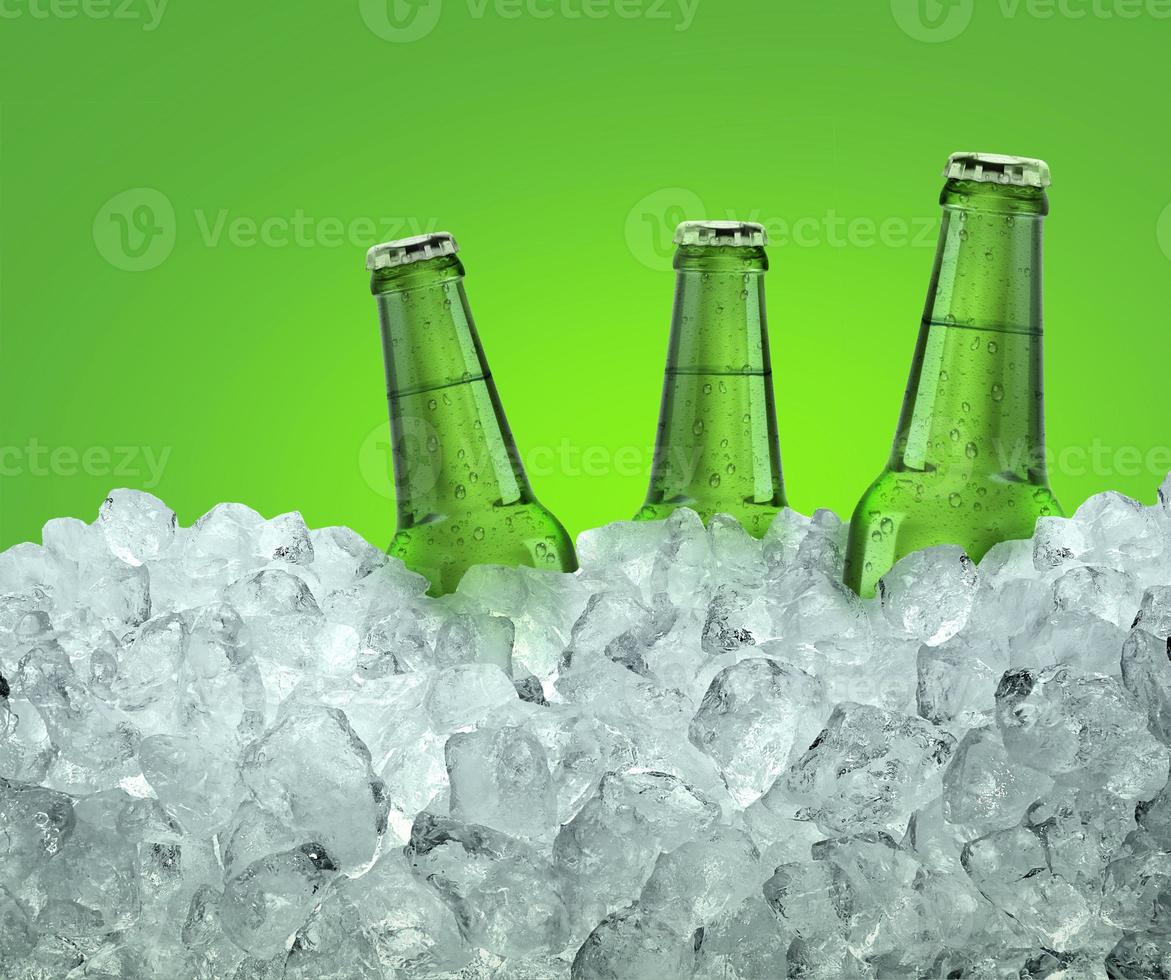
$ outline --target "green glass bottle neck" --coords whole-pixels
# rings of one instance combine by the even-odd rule
[[[452,256],[375,272],[372,281],[372,292],[377,296],[382,322],[389,394],[400,396],[460,383],[487,375],[487,368],[463,285],[464,270],[460,262]]]
[[[707,515],[721,510],[745,520],[744,505],[784,505],[767,329],[764,279],[768,264],[763,248],[683,246],[676,254],[677,284],[654,467],[646,506],[685,505]]]
[[[378,303],[382,328],[400,528],[427,519],[533,499],[480,343],[464,287],[464,269],[456,257],[444,257],[373,273],[372,290]]]
[[[676,291],[667,372],[701,374],[766,374],[770,369],[765,306],[764,276],[769,267],[763,248],[684,246],[678,249],[674,264],[677,271]]]
[[[1049,207],[1044,190],[952,180],[944,187],[942,228],[910,380],[892,456],[892,468],[921,471],[948,470],[968,476],[990,475],[1030,482],[1044,482],[1041,351],[1042,339],[1042,224]]]

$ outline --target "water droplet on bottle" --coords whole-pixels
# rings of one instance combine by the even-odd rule
[[[727,449],[729,445],[729,440],[725,438],[721,440],[720,445],[720,449]]]
[[[949,495],[949,503],[954,508],[959,508],[962,504],[962,497],[958,492],[954,492]]]
[[[466,458],[466,451],[462,448],[457,451],[457,457],[460,461]]]
[[[534,550],[538,558],[544,558],[548,551],[548,546],[542,541],[536,543]]]
[[[449,406],[453,403],[448,393],[445,392],[442,397],[444,404]]]
[[[1037,502],[1047,502],[1049,496],[1048,491],[1042,488],[1037,488],[1033,494],[1033,499]]]
[[[702,434],[705,425],[701,419],[696,419],[692,427],[693,434],[697,436]]]
[[[712,488],[716,488],[720,487],[721,479],[718,473],[713,473],[709,480],[709,484]]]
[[[973,442],[968,442],[965,448],[965,452],[968,458],[975,459],[978,455],[978,446]]]
[[[736,465],[730,462],[727,466],[725,471],[727,475],[731,476],[735,474],[736,470]]]
[[[468,481],[474,483],[478,482],[478,472],[474,471],[470,471],[468,475]]]
[[[438,451],[439,447],[439,443],[438,438],[434,435],[429,435],[426,441],[427,450],[432,453]]]
[[[722,379],[719,383],[719,392],[722,394],[726,394],[728,390],[727,385]]]
[[[987,488],[981,486],[976,491],[978,496],[982,497],[986,496],[987,492]]]
[[[991,396],[994,402],[998,402],[1002,401],[1004,397],[1004,391],[1003,386],[998,383],[993,383],[991,390]]]
[[[710,395],[713,389],[712,385],[709,383],[705,383],[702,390],[705,395]]]
[[[949,313],[944,316],[944,323],[950,326],[956,324],[956,319],[954,315]]]
[[[949,373],[945,370],[941,370],[939,377],[941,382],[947,382],[949,379]]]
[[[953,442],[958,442],[961,436],[961,434],[958,429],[954,428],[950,431],[949,436]]]
[[[966,228],[961,228],[959,232],[958,231],[958,236],[961,241],[965,241],[969,238],[969,233]]]
[[[874,530],[871,534],[871,540],[877,543],[882,541],[882,533],[878,530]]]
[[[996,341],[990,340],[988,343],[988,350],[990,354],[996,354],[998,351],[998,345]]]
[[[978,350],[981,345],[981,339],[977,336],[971,341],[970,346],[970,350],[974,351]]]
[[[751,417],[750,413],[745,413],[742,417],[742,422],[747,425],[751,422]]]
[[[888,535],[894,531],[894,521],[889,517],[883,517],[880,522],[880,530],[883,535]]]
[[[484,527],[476,527],[473,532],[473,538],[478,541],[484,540],[486,533]]]
[[[435,398],[429,399],[427,404],[429,410],[434,411],[437,409],[437,402]]]
[[[740,295],[741,301],[747,301],[749,294],[747,290],[743,290]]]
[[[454,494],[457,499],[464,499],[466,496],[466,488],[461,484],[457,484],[454,490]]]
[[[966,413],[970,413],[971,409],[971,404],[964,400],[961,404],[962,411]]]

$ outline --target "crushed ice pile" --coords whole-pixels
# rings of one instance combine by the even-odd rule
[[[221,504],[187,530],[153,496],[117,490],[92,526],[69,518],[46,525],[42,546],[20,545],[0,555],[0,970],[6,980],[88,977],[387,980],[395,978],[657,978],[1167,976],[1171,968],[1171,659],[1171,501],[1149,508],[1114,493],[1093,498],[1069,520],[1042,519],[1035,541],[999,545],[977,567],[952,546],[906,558],[885,578],[880,599],[863,603],[839,585],[845,529],[834,515],[783,513],[762,543],[722,518],[707,529],[687,510],[660,524],[618,524],[582,535],[578,575],[477,567],[446,600],[425,598],[426,583],[346,529],[309,530],[296,513],[267,521],[243,505]]]

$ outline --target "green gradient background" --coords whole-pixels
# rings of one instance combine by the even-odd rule
[[[1065,5],[1071,17],[1004,1],[926,9],[971,23],[951,40],[916,41],[897,21],[914,15],[915,2],[701,0],[686,31],[673,1],[656,17],[566,16],[559,0],[551,17],[445,0],[435,30],[413,43],[389,43],[367,28],[357,0],[270,5],[172,0],[155,31],[138,20],[0,16],[0,445],[8,449],[0,485],[0,545],[38,537],[43,521],[62,514],[92,519],[107,488],[153,483],[141,459],[123,474],[91,456],[87,474],[19,455],[28,442],[80,452],[134,446],[170,453],[157,492],[189,522],[220,499],[242,500],[268,514],[299,508],[312,525],[346,523],[384,544],[394,524],[383,467],[384,386],[376,316],[362,262],[366,239],[280,247],[205,240],[196,216],[237,218],[400,219],[401,233],[434,226],[455,232],[463,247],[470,299],[522,453],[563,445],[590,452],[587,469],[543,461],[532,475],[539,496],[574,532],[634,513],[644,497],[670,314],[672,279],[651,248],[653,227],[676,219],[675,199],[716,217],[854,222],[855,235],[773,245],[769,292],[783,460],[792,505],[848,512],[889,452],[935,245],[867,244],[866,223],[935,220],[942,163],[950,150],[975,149],[1045,156],[1056,174],[1047,234],[1047,396],[1053,484],[1069,510],[1092,492],[1114,487],[1149,501],[1171,456],[1165,399],[1171,276],[1165,65],[1171,22],[1125,0]],[[156,269],[128,273],[105,260],[94,241],[95,216],[115,194],[141,187],[157,189],[175,206],[175,248]],[[628,1],[623,10],[646,13],[660,0]],[[1082,465],[1078,451],[1111,451]],[[19,14],[31,0],[3,0]]]

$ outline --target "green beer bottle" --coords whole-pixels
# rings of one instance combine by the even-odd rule
[[[442,232],[383,244],[370,249],[367,262],[380,312],[387,379],[398,526],[388,552],[430,580],[432,596],[454,592],[464,572],[475,564],[525,565],[568,573],[578,568],[573,545],[561,523],[537,501],[527,480],[478,337],[464,289],[464,268],[456,256],[459,248],[451,235]]]
[[[705,522],[718,513],[733,515],[752,536],[762,537],[780,509],[785,506],[765,310],[766,232],[760,224],[720,221],[682,223],[675,234],[677,284],[653,468],[647,499],[635,520],[661,520],[682,506],[695,510]]]
[[[879,579],[901,558],[924,547],[945,543],[960,545],[977,561],[999,541],[1031,537],[1037,518],[1062,512],[1049,487],[1045,466],[1042,367],[1042,222],[1048,211],[1049,168],[1043,161],[998,155],[962,153],[950,157],[944,176],[942,227],[933,273],[895,441],[888,466],[861,498],[851,522],[845,569],[845,582],[864,597],[873,596]]]

